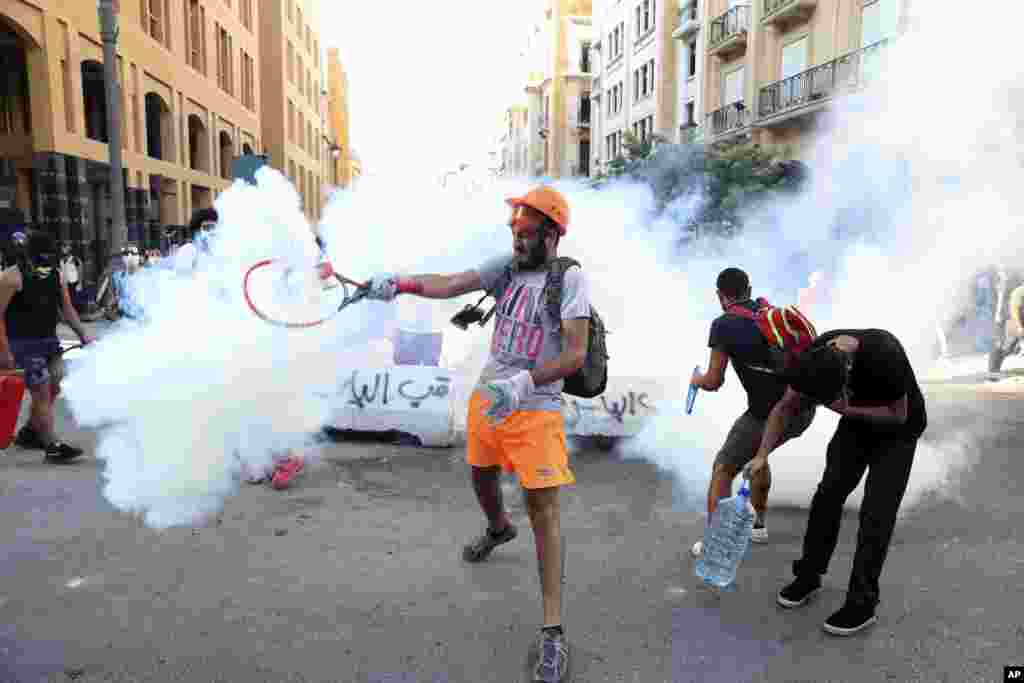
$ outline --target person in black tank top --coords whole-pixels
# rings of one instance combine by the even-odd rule
[[[0,370],[22,369],[31,398],[30,420],[17,434],[16,443],[23,448],[44,450],[47,460],[66,461],[82,455],[82,450],[58,440],[55,435],[53,406],[63,372],[57,326],[61,314],[85,345],[93,341],[84,329],[71,302],[69,292],[61,277],[55,240],[46,233],[32,231],[27,234],[15,233],[9,251],[13,265],[0,272]]]

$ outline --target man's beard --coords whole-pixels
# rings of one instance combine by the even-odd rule
[[[541,238],[532,246],[528,250],[525,255],[521,256],[518,261],[518,266],[519,270],[536,270],[542,268],[548,262],[548,251],[545,240]]]

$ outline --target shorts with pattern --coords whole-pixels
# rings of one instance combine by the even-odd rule
[[[57,337],[38,339],[10,339],[10,349],[15,361],[16,366],[24,370],[25,384],[29,389],[48,383],[55,385],[59,384],[64,375],[64,364],[60,352],[60,343]]]

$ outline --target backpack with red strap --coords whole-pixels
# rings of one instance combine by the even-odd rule
[[[754,301],[757,310],[753,310],[739,303],[731,305],[725,312],[754,321],[771,348],[780,352],[783,357],[783,367],[789,367],[795,359],[818,337],[814,324],[793,305],[778,307],[771,305],[765,298],[759,298]]]

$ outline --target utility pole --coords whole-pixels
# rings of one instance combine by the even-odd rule
[[[110,169],[111,214],[112,224],[109,240],[111,255],[120,252],[127,238],[122,151],[122,120],[120,86],[117,74],[117,44],[119,33],[117,17],[119,10],[119,0],[97,0],[101,35],[103,46],[103,63],[106,100],[108,144]]]

